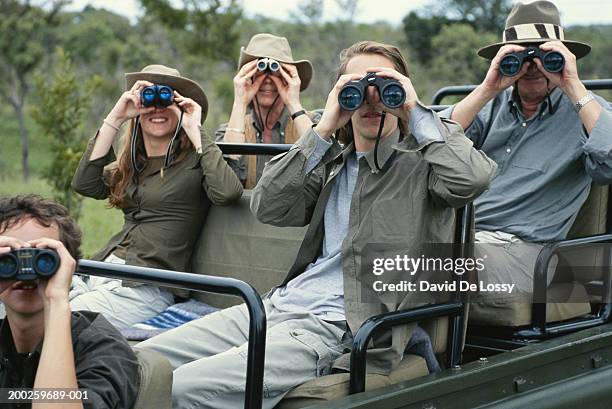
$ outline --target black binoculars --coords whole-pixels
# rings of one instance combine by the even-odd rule
[[[349,81],[341,90],[338,96],[338,101],[340,106],[343,110],[350,111],[358,109],[364,103],[367,87],[374,86],[377,88],[381,100],[384,105],[389,108],[396,108],[400,107],[405,103],[406,95],[404,88],[397,80],[388,78],[379,77],[374,73],[369,73],[359,80]]]
[[[22,281],[33,280],[40,278],[48,278],[55,274],[60,265],[60,258],[56,251],[50,249],[22,248],[0,255],[0,279],[13,279]]]
[[[280,70],[280,63],[277,61],[273,59],[269,58],[263,58],[258,61],[257,66],[258,70],[261,72],[269,72],[274,73]]]
[[[166,108],[172,104],[174,99],[173,90],[170,86],[165,85],[161,85],[155,84],[155,85],[146,87],[142,89],[140,97],[141,101],[143,107],[149,107]]]
[[[517,75],[525,61],[531,61],[535,58],[540,59],[545,70],[554,73],[562,71],[564,66],[564,58],[562,54],[556,51],[550,51],[546,52],[536,47],[528,47],[525,50],[508,54],[503,57],[500,63],[500,71],[503,76],[512,76]]]

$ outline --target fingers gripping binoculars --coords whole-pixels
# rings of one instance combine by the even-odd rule
[[[501,61],[499,70],[503,76],[512,76],[517,75],[525,61],[531,61],[537,58],[541,61],[543,66],[546,71],[554,73],[562,71],[564,67],[564,58],[562,54],[556,51],[544,51],[536,47],[529,47],[522,51],[511,53],[504,56]]]
[[[372,86],[376,87],[380,96],[381,101],[386,107],[394,109],[400,107],[404,104],[406,97],[406,93],[402,85],[395,79],[379,77],[374,73],[369,73],[359,80],[349,81],[341,90],[338,96],[338,101],[340,106],[343,110],[350,111],[358,109],[364,103],[367,87]]]
[[[257,67],[258,71],[262,72],[263,73],[267,72],[272,73],[278,72],[280,69],[280,63],[277,61],[273,59],[269,58],[263,58],[258,60]]]
[[[50,249],[22,248],[0,255],[0,279],[12,279],[24,281],[29,280],[34,280],[38,278],[48,278],[57,272],[60,265],[60,258],[56,251]]]
[[[144,107],[150,107],[165,108],[172,105],[174,97],[173,93],[174,91],[170,86],[164,85],[160,85],[156,84],[156,85],[146,87],[142,89],[140,96],[141,102]]]

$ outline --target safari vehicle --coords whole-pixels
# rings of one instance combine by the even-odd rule
[[[612,243],[612,217],[608,187],[594,185],[574,224],[567,240],[546,245],[540,254],[535,267],[534,293],[542,299],[554,293],[557,301],[560,293],[566,302],[518,303],[488,312],[459,294],[448,302],[374,316],[365,322],[354,336],[350,373],[331,374],[309,381],[289,392],[276,408],[285,409],[308,407],[312,409],[379,408],[383,409],[526,408],[612,408],[612,328],[610,291],[610,253],[604,246],[592,250],[593,244]],[[260,295],[283,279],[299,248],[306,228],[279,228],[259,223],[250,212],[248,190],[236,206],[212,207],[194,255],[194,270],[208,275],[183,273],[81,260],[78,267],[81,273],[168,285],[193,290],[192,297],[220,307],[226,307],[243,301],[248,305],[250,318],[245,408],[261,409],[266,319]],[[436,374],[429,374],[423,358],[407,354],[397,369],[387,376],[366,374],[365,361],[366,347],[374,331],[409,322],[418,322],[429,333],[438,359],[445,369]],[[140,353],[143,380],[136,408],[168,408],[170,404],[171,368],[164,358],[150,353]],[[547,289],[545,272],[553,254],[563,250],[573,257],[587,259],[590,265],[600,265],[580,281],[561,273]],[[473,208],[469,205],[457,211],[455,241],[460,244],[472,241]],[[288,145],[257,145],[219,144],[226,153],[257,154],[276,154],[286,150]],[[440,103],[445,96],[468,94],[473,86],[443,88],[433,99],[433,109],[442,109]],[[612,79],[585,81],[588,89],[612,89]]]

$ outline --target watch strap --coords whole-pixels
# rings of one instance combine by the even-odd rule
[[[587,104],[595,99],[593,94],[591,93],[593,92],[588,92],[588,93],[577,101],[574,105],[576,112],[578,112]]]
[[[302,110],[297,111],[291,115],[292,120],[294,120],[300,116],[306,114],[306,111],[302,109]]]

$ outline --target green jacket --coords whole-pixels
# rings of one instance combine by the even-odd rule
[[[166,171],[162,180],[159,170],[146,177],[137,185],[131,182],[126,189],[126,205],[122,210],[124,214],[124,224],[122,229],[110,239],[106,246],[92,257],[96,260],[104,260],[119,244],[127,242],[126,261],[128,265],[144,266],[186,272],[191,271],[191,254],[206,217],[211,202],[216,205],[227,205],[240,197],[243,190],[241,183],[223,158],[221,151],[211,139],[202,135],[202,155],[192,151],[182,161],[172,164]],[[110,191],[106,182],[108,174],[108,165],[115,161],[115,155],[113,149],[105,156],[92,161],[89,160],[95,141],[95,136],[90,141],[73,178],[73,188],[82,195],[98,199],[107,199]]]
[[[368,244],[381,243],[405,243],[407,254],[419,252],[419,243],[452,243],[456,209],[471,201],[486,189],[496,170],[496,164],[483,153],[475,149],[458,124],[434,117],[445,142],[428,141],[419,146],[414,137],[408,135],[399,143],[400,129],[380,142],[378,156],[382,171],[376,170],[372,150],[359,163],[359,171],[349,215],[349,231],[342,244],[342,261],[345,311],[348,324],[354,335],[364,320],[374,315],[415,306],[408,296],[393,302],[383,301],[375,303],[362,301],[361,278],[361,262]],[[306,161],[315,148],[318,135],[311,130],[300,138],[289,152],[275,157],[268,163],[251,199],[251,209],[260,221],[279,226],[309,226],[295,261],[282,285],[302,273],[308,264],[315,261],[321,251],[324,236],[323,217],[334,179],[340,172],[347,154],[355,150],[353,142],[344,149],[332,138],[333,144],[323,157],[319,166],[308,175],[303,172]],[[408,324],[374,336],[374,348],[368,352],[368,372],[387,373],[399,363],[414,326]],[[348,368],[348,353],[335,363],[335,367]],[[363,282],[368,282],[369,277],[363,277]]]

